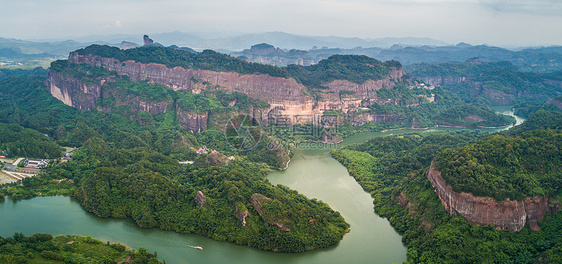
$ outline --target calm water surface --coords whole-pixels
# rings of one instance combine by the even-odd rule
[[[372,199],[348,173],[345,168],[330,156],[329,149],[323,148],[296,150],[288,170],[280,172],[276,170],[267,177],[272,183],[285,185],[302,193],[309,197],[324,201],[334,209],[340,212],[351,226],[351,232],[337,245],[330,248],[303,253],[293,254],[266,252],[225,242],[219,242],[197,235],[188,235],[154,229],[141,229],[129,219],[101,219],[84,211],[79,204],[68,197],[44,197],[14,202],[8,199],[0,205],[0,237],[12,236],[16,231],[29,235],[36,233],[71,234],[90,236],[104,240],[121,242],[133,248],[145,247],[152,252],[157,251],[160,259],[164,259],[168,263],[308,263],[349,263],[399,263],[406,260],[406,249],[401,242],[401,238],[385,219],[378,217],[373,211]],[[382,133],[378,132],[366,133],[351,136],[338,146],[365,141],[371,138],[417,131],[405,129]],[[190,246],[203,246],[203,252],[189,247]],[[508,114],[509,108],[495,110]]]
[[[385,219],[378,217],[373,211],[372,199],[347,172],[345,168],[330,156],[329,149],[318,149],[314,150],[297,150],[288,169],[282,172],[274,172],[267,177],[274,184],[283,184],[308,196],[326,202],[334,209],[339,211],[351,226],[351,230],[338,245],[325,249],[302,253],[292,254],[267,252],[224,242],[218,242],[202,236],[181,234],[153,229],[141,229],[129,219],[102,219],[84,211],[79,204],[68,197],[43,197],[14,202],[8,199],[4,203],[0,203],[0,237],[12,236],[16,231],[29,235],[40,232],[56,234],[75,234],[95,237],[103,240],[118,241],[136,249],[143,246],[152,252],[157,251],[160,259],[165,259],[167,263],[320,263],[399,263],[406,260],[406,249],[401,242],[401,238]],[[374,136],[386,135],[384,133],[351,137],[345,143],[363,141]],[[205,250],[199,251],[188,247],[187,245],[202,246]]]

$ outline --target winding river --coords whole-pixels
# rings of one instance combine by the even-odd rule
[[[136,249],[143,247],[158,252],[159,259],[164,259],[168,263],[308,263],[399,263],[406,260],[406,249],[401,242],[401,236],[392,228],[387,220],[376,215],[373,211],[372,199],[348,173],[345,168],[330,156],[330,149],[322,145],[316,148],[300,149],[296,151],[289,167],[286,171],[274,171],[268,177],[271,183],[285,185],[309,197],[324,201],[334,209],[340,212],[351,226],[351,230],[338,245],[326,249],[294,254],[267,252],[226,242],[218,242],[208,238],[196,235],[188,235],[154,229],[141,229],[130,219],[102,219],[84,211],[79,204],[68,197],[44,197],[14,202],[8,199],[0,205],[0,236],[7,237],[18,231],[30,236],[35,233],[70,234],[90,236],[109,241],[118,241]],[[347,138],[338,146],[365,141],[371,138],[394,134],[400,134],[419,130],[402,129],[388,132],[375,132],[358,134]],[[508,114],[509,108],[495,108],[499,112]],[[196,250],[188,246],[203,246],[203,251]],[[518,118],[518,124],[524,120]],[[494,132],[500,129],[489,129]],[[425,130],[434,131],[439,129]]]

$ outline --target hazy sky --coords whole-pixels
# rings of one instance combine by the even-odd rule
[[[393,37],[428,37],[453,43],[462,42],[508,46],[537,45],[562,45],[562,0],[199,0],[48,0],[0,0],[0,37],[27,39],[68,38],[100,34],[139,34],[177,31],[188,32],[231,32],[260,33],[272,31],[281,31],[294,34],[325,36],[332,35],[336,36],[370,38]]]

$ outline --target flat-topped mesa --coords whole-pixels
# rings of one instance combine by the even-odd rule
[[[150,63],[146,64],[128,60],[123,62],[113,58],[108,58],[91,55],[81,55],[73,51],[69,56],[68,61],[76,64],[80,64],[84,63],[93,66],[102,67],[108,70],[117,72],[120,75],[126,75],[133,81],[146,80],[163,85],[174,90],[184,90],[191,91],[196,94],[209,87],[219,87],[234,92],[244,93],[254,99],[258,99],[267,102],[302,101],[312,100],[312,97],[303,94],[302,90],[306,88],[291,78],[274,77],[266,74],[241,74],[234,72],[229,72],[193,69],[187,69],[180,67],[169,68],[165,65],[156,63]]]
[[[497,201],[490,197],[478,197],[466,192],[458,193],[454,192],[451,186],[447,184],[433,162],[427,172],[427,178],[432,184],[442,203],[449,214],[454,215],[458,212],[467,219],[470,223],[480,225],[494,225],[497,230],[506,230],[519,231],[524,227],[527,220],[533,230],[541,230],[536,221],[543,219],[545,213],[548,208],[548,197],[539,197],[527,198],[522,201]]]
[[[281,114],[291,119],[294,124],[298,115],[315,115],[327,110],[341,110],[345,112],[349,110],[361,108],[362,101],[366,100],[383,104],[396,102],[389,100],[381,101],[377,96],[376,91],[383,88],[392,88],[405,74],[402,68],[390,67],[389,75],[379,80],[368,80],[362,84],[352,82],[344,80],[335,80],[325,85],[328,89],[316,91],[323,98],[318,101],[304,92],[308,88],[291,78],[277,77],[266,74],[242,74],[234,72],[193,69],[186,69],[182,67],[170,68],[163,64],[155,63],[142,63],[130,60],[123,61],[113,58],[102,57],[95,55],[72,52],[69,56],[68,61],[75,64],[87,64],[91,66],[102,67],[108,70],[116,72],[120,75],[126,75],[133,81],[147,81],[163,85],[174,90],[187,90],[197,95],[206,89],[214,89],[218,88],[230,92],[236,92],[248,95],[250,98],[267,102],[271,105],[271,109],[277,107]]]

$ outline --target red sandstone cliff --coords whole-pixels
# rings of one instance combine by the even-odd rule
[[[245,94],[252,98],[268,102],[271,108],[250,109],[250,114],[264,124],[274,120],[285,120],[285,123],[302,123],[313,122],[327,110],[341,110],[348,114],[346,119],[350,124],[359,125],[369,122],[400,122],[402,118],[397,116],[370,114],[357,114],[353,112],[369,104],[376,103],[399,103],[401,98],[382,100],[377,97],[377,91],[382,88],[392,88],[405,74],[402,69],[392,68],[390,73],[385,79],[368,81],[362,84],[341,80],[336,80],[325,85],[328,89],[316,91],[322,99],[316,100],[310,96],[306,87],[291,78],[274,77],[266,74],[241,74],[233,72],[220,72],[205,70],[186,69],[181,67],[169,68],[162,64],[151,63],[145,64],[133,61],[120,61],[116,59],[89,55],[80,55],[74,52],[69,55],[68,62],[78,64],[86,64],[97,67],[102,67],[128,77],[133,81],[144,80],[163,85],[174,90],[187,90],[196,94],[206,90],[220,89],[229,92],[237,92]],[[110,111],[111,107],[105,107],[97,103],[102,98],[115,98],[114,106],[123,105],[133,106],[131,119],[135,119],[134,112],[146,111],[154,114],[164,112],[172,105],[173,101],[157,102],[147,101],[131,96],[115,95],[103,85],[112,81],[107,79],[88,80],[89,85],[52,69],[46,82],[51,94],[66,104],[79,109],[90,110],[96,108],[100,111]],[[212,116],[208,113],[196,113],[182,110],[175,106],[179,123],[192,133],[198,133],[210,126],[222,125],[229,120],[221,116]]]
[[[291,78],[274,77],[264,74],[241,74],[233,72],[218,72],[206,70],[185,69],[181,67],[169,68],[162,64],[151,63],[145,64],[132,61],[120,61],[116,59],[89,55],[80,55],[74,52],[69,55],[69,62],[78,64],[85,63],[92,66],[101,67],[114,71],[121,75],[127,75],[132,81],[145,80],[163,85],[175,90],[186,90],[198,93],[205,89],[219,88],[231,92],[237,92],[245,94],[254,99],[258,99],[269,103],[272,107],[267,111],[275,109],[294,123],[298,122],[297,117],[304,115],[313,116],[321,113],[326,110],[340,110],[346,111],[360,108],[362,100],[369,99],[370,102],[389,103],[390,101],[382,101],[377,98],[376,91],[384,87],[393,87],[396,80],[400,79],[406,73],[401,69],[394,68],[386,79],[368,81],[363,84],[357,84],[352,82],[337,80],[327,84],[328,90],[319,92],[322,98],[319,102],[303,92],[308,88]],[[341,91],[351,91],[355,93],[344,97],[339,95]]]
[[[122,62],[113,58],[107,58],[90,55],[80,55],[71,52],[68,61],[77,64],[84,63],[98,67],[103,67],[109,70],[114,71],[121,75],[126,75],[133,81],[146,80],[166,86],[175,90],[188,90],[198,94],[202,89],[219,86],[224,89],[243,93],[253,98],[268,102],[282,102],[286,100],[297,101],[304,101],[313,99],[301,92],[305,87],[294,80],[262,74],[243,75],[233,72],[220,72],[205,70],[201,70],[185,69],[181,67],[169,68],[162,64],[151,63],[147,64],[140,63],[133,61],[126,61]]]
[[[77,79],[67,77],[58,72],[51,70],[48,75],[46,82],[49,92],[55,97],[67,105],[74,107],[78,109],[90,110],[95,108],[95,104],[98,98],[100,98],[102,91],[101,87],[104,81],[101,79],[99,84],[86,84]]]
[[[524,227],[527,220],[533,230],[541,230],[536,222],[543,219],[545,213],[548,208],[548,197],[538,197],[528,198],[522,201],[503,201],[499,202],[489,197],[476,197],[469,193],[457,193],[452,191],[452,187],[447,184],[433,162],[427,172],[427,177],[434,187],[442,203],[449,214],[454,215],[458,212],[462,215],[470,222],[474,224],[483,225],[493,224],[497,230],[506,230],[519,231]]]

